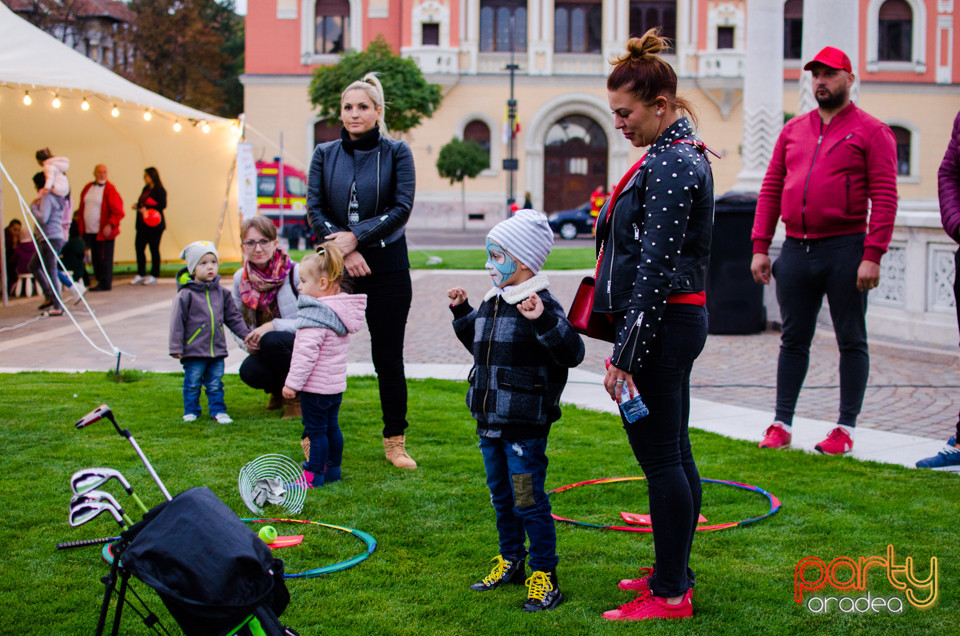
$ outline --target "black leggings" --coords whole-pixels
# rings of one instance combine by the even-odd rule
[[[378,379],[380,399],[384,425],[383,437],[403,435],[408,423],[406,419],[407,409],[407,390],[403,358],[405,328],[412,300],[412,285],[409,269],[395,272],[386,272],[353,279],[352,284],[354,292],[367,294],[366,320],[371,340],[371,356]]]
[[[295,337],[295,332],[275,331],[266,332],[261,338],[259,352],[248,355],[241,365],[239,372],[241,380],[250,387],[263,390],[272,394],[279,394],[282,390],[290,367]]]
[[[146,248],[149,246],[151,257],[151,266],[150,275],[156,277],[160,277],[160,268],[161,264],[160,255],[160,243],[163,231],[152,228],[146,228],[144,229],[138,229],[136,233],[135,244],[137,263],[137,274],[140,276],[146,276]]]

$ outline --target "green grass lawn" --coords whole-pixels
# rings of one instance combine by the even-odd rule
[[[378,539],[377,552],[355,568],[314,579],[287,581],[292,600],[282,620],[305,634],[643,634],[957,633],[960,529],[960,480],[954,475],[793,452],[762,452],[754,445],[695,430],[691,436],[702,477],[755,484],[781,498],[784,507],[777,515],[752,525],[696,535],[691,565],[697,572],[693,620],[642,625],[606,623],[599,615],[629,599],[615,584],[653,561],[652,535],[606,531],[558,524],[559,581],[566,600],[556,611],[531,616],[519,612],[526,590],[516,586],[479,595],[468,586],[486,574],[497,551],[496,532],[473,425],[464,403],[465,384],[447,381],[411,381],[408,447],[421,468],[402,472],[383,460],[376,382],[371,378],[351,378],[339,418],[345,436],[344,481],[309,493],[301,518],[362,529]],[[243,387],[236,376],[227,376],[227,404],[236,424],[181,423],[181,375],[128,372],[129,382],[116,384],[104,374],[24,373],[3,377],[0,480],[5,516],[0,532],[6,551],[0,571],[3,634],[87,634],[93,631],[104,586],[98,580],[107,570],[96,548],[55,551],[57,542],[116,534],[118,527],[104,515],[79,529],[68,526],[69,474],[85,466],[110,466],[123,472],[149,507],[162,497],[131,448],[106,420],[79,431],[71,423],[103,401],[111,405],[122,427],[129,428],[172,493],[205,484],[242,517],[250,517],[237,492],[237,471],[262,453],[283,453],[299,462],[301,425],[265,412],[266,396]],[[916,574],[926,577],[931,556],[939,558],[939,599],[931,609],[917,610],[905,602],[903,614],[843,614],[814,615],[794,601],[794,570],[803,557],[884,557],[888,543],[896,548],[898,564],[913,556]],[[591,478],[640,475],[617,418],[568,407],[550,437],[548,489]],[[556,514],[600,524],[620,524],[619,511],[647,513],[645,481],[573,488],[552,498]],[[277,551],[290,573],[315,568],[359,554],[365,547],[355,538],[315,527],[279,525],[280,534],[306,534],[303,545]],[[762,514],[768,503],[756,494],[707,483],[702,513],[713,524]],[[890,585],[878,567],[868,577],[870,597],[906,597]],[[149,633],[127,610],[121,634]],[[159,600],[144,584],[134,584],[155,611],[163,609]],[[128,497],[114,484],[108,486],[133,517],[139,517]],[[824,588],[815,594],[841,597],[844,593]],[[169,629],[176,624],[160,610]]]

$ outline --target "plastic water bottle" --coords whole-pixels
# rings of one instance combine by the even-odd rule
[[[649,410],[642,400],[639,394],[630,399],[629,391],[625,383],[622,390],[620,405],[620,410],[627,422],[633,423],[649,414]]]

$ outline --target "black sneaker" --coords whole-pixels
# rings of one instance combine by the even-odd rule
[[[490,574],[481,581],[470,586],[473,591],[489,591],[506,584],[513,584],[518,585],[523,584],[525,577],[525,562],[521,560],[514,562],[505,560],[499,555],[491,560],[496,563]]]
[[[522,608],[524,612],[532,612],[555,609],[563,601],[563,597],[558,588],[556,572],[552,571],[533,571],[530,578],[525,581],[528,588],[528,597]]]

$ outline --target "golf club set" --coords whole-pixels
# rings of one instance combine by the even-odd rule
[[[71,527],[81,526],[107,512],[122,528],[122,535],[56,544],[58,549],[103,544],[102,554],[110,564],[109,574],[100,579],[106,587],[95,634],[104,634],[112,596],[117,596],[111,634],[119,634],[123,607],[130,607],[150,629],[159,634],[171,634],[128,583],[132,575],[153,589],[186,636],[294,636],[298,633],[278,621],[290,600],[284,579],[284,565],[242,520],[208,488],[195,486],[172,497],[129,430],[120,427],[111,409],[104,403],[74,423],[79,430],[103,419],[110,420],[118,434],[129,442],[166,500],[149,510],[124,475],[115,469],[103,467],[85,468],[74,472],[70,479],[71,497],[68,520]],[[104,489],[114,479],[142,512],[142,519],[135,524],[114,495]],[[128,597],[128,593],[140,603],[139,609]]]

